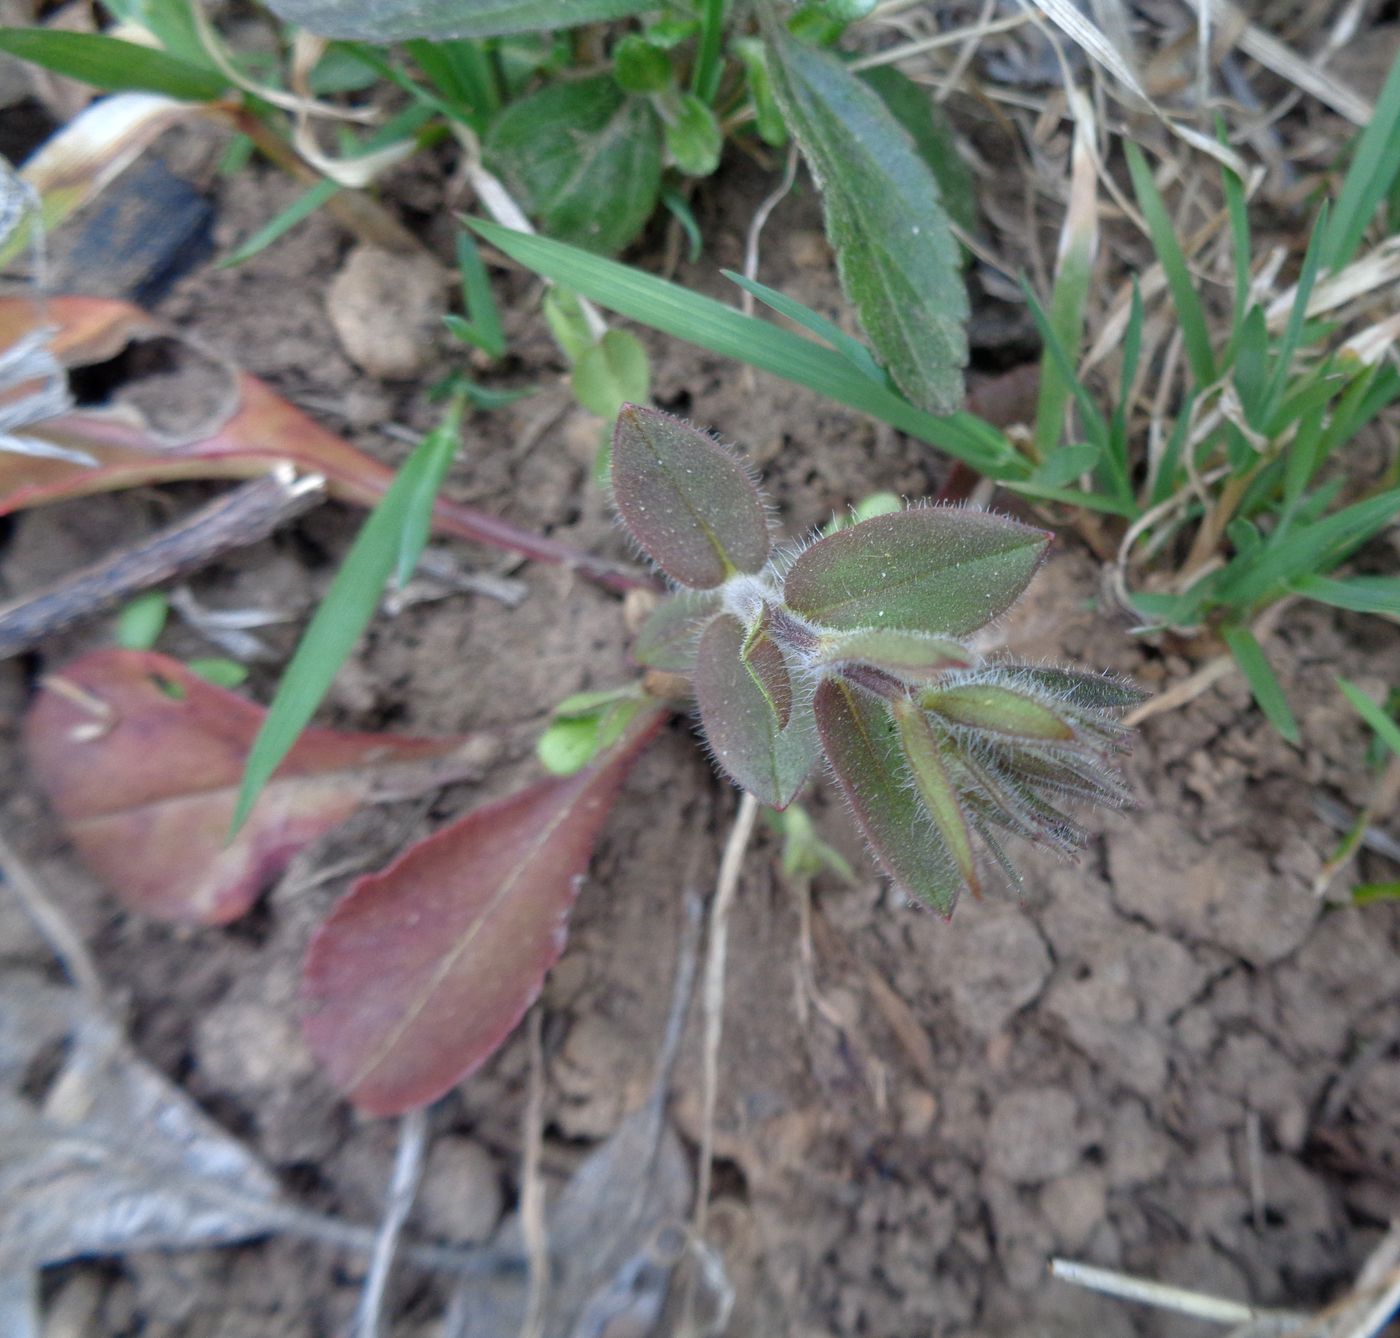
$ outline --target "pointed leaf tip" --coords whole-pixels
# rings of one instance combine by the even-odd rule
[[[436,1100],[493,1054],[537,996],[547,972],[563,950],[569,916],[599,833],[632,762],[655,735],[666,712],[657,709],[636,722],[614,750],[592,766],[567,778],[547,780],[478,809],[411,848],[385,870],[358,880],[313,938],[303,973],[304,1033],[335,1083],[357,1107],[373,1115],[395,1115]]]
[[[732,574],[758,572],[767,560],[771,547],[767,518],[758,490],[737,458],[706,434],[661,411],[625,404],[618,416],[613,445],[613,491],[620,515],[635,539],[653,560],[678,583],[696,589],[715,588]]]
[[[955,636],[969,634],[1003,614],[1026,588],[1044,556],[1051,534],[997,515],[965,509],[927,507],[878,516],[824,538],[803,552],[786,576],[785,598],[789,608],[821,627],[836,630],[883,628]]]

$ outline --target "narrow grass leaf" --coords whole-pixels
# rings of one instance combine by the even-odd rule
[[[967,297],[961,274],[961,254],[950,230],[937,181],[881,98],[832,54],[800,42],[784,28],[769,23],[765,35],[775,93],[808,164],[821,187],[827,234],[835,247],[842,284],[878,354],[903,392],[915,403],[934,413],[956,410],[963,398],[962,369],[967,359]]]
[[[106,91],[144,91],[158,93],[184,101],[205,102],[218,99],[229,85],[227,79],[213,69],[194,64],[155,49],[102,34],[75,32],[39,27],[0,27],[0,51]]]
[[[1223,629],[1222,636],[1250,686],[1254,699],[1267,719],[1289,743],[1300,744],[1300,736],[1295,718],[1279,683],[1258,641],[1248,628],[1237,625]]]
[[[842,330],[833,322],[796,300],[774,289],[729,270],[722,270],[723,275],[779,313],[824,341],[880,386],[885,387],[889,384],[888,376],[865,345]]]
[[[459,394],[452,401],[441,423],[425,437],[419,449],[424,452],[423,462],[416,470],[413,493],[406,499],[393,580],[396,587],[402,589],[412,577],[425,548],[432,528],[434,507],[443,483],[460,444],[461,423],[465,397]]]
[[[409,552],[407,536],[412,518],[428,499],[425,482],[441,475],[452,455],[444,435],[434,432],[413,451],[362,526],[327,593],[312,618],[282,678],[273,701],[249,753],[232,825],[234,834],[243,825],[259,795],[311,719],[334,678],[372,618],[389,579]]]
[[[1385,615],[1400,620],[1400,577],[1359,575],[1337,579],[1310,574],[1294,581],[1290,587],[1293,592],[1332,606],[1358,612]]]
[[[516,261],[612,311],[716,353],[776,374],[888,423],[966,463],[979,472],[999,479],[1024,477],[1030,469],[1002,432],[972,415],[960,412],[943,418],[922,411],[886,387],[879,386],[839,354],[808,339],[652,275],[547,238],[524,234],[484,220],[471,219],[468,226]]]
[[[501,359],[507,351],[507,343],[488,274],[471,233],[464,230],[458,233],[456,248],[467,326],[460,333],[492,358]]]
[[[261,252],[315,212],[341,189],[338,183],[326,178],[315,184],[260,228],[230,254],[218,262],[218,268],[228,269],[244,263]]]
[[[1176,318],[1180,321],[1187,358],[1199,389],[1210,384],[1216,379],[1215,362],[1208,328],[1197,291],[1178,240],[1173,222],[1158,191],[1150,169],[1140,147],[1127,141],[1125,149],[1136,196],[1147,223],[1154,249],[1162,266],[1173,300]]]
[[[1400,757],[1400,725],[1356,685],[1339,675],[1337,681],[1339,687],[1350,703],[1387,747]]]
[[[1334,274],[1351,261],[1379,204],[1390,192],[1400,173],[1400,88],[1400,54],[1397,54],[1376,104],[1372,119],[1361,134],[1320,250],[1320,263]]]
[[[357,39],[382,44],[412,38],[444,38],[477,37],[562,29],[620,18],[652,9],[652,0],[271,0],[269,7],[283,19],[318,35],[344,39]]]

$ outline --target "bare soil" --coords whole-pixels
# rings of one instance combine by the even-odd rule
[[[1111,818],[1078,865],[1027,858],[1028,894],[962,905],[951,923],[910,909],[877,876],[824,782],[809,797],[822,831],[856,866],[856,884],[817,879],[813,931],[819,1009],[800,984],[798,904],[764,832],[749,852],[732,928],[711,1231],[738,1296],[729,1334],[838,1338],[1195,1335],[1202,1327],[1098,1298],[1047,1278],[1047,1260],[1063,1254],[1269,1305],[1315,1306],[1343,1289],[1400,1205],[1400,906],[1321,903],[1311,881],[1338,837],[1315,811],[1319,795],[1357,806],[1366,797],[1365,732],[1332,686],[1337,671],[1366,686],[1400,681],[1400,635],[1394,626],[1309,605],[1289,613],[1271,651],[1304,732],[1300,750],[1278,739],[1235,678],[1146,725],[1130,767],[1142,807]],[[562,695],[624,680],[628,645],[620,601],[557,569],[529,567],[519,608],[465,594],[379,619],[322,712],[327,724],[424,732],[501,727],[507,748],[483,784],[365,813],[301,858],[250,919],[224,930],[178,931],[128,915],[81,870],[23,773],[14,725],[38,676],[112,634],[94,623],[0,669],[4,824],[92,949],[138,1050],[258,1153],[305,1204],[361,1222],[378,1219],[393,1160],[395,1125],[357,1117],[316,1072],[296,1029],[294,990],[308,931],[354,876],[450,817],[533,776],[532,735]],[[737,801],[680,722],[642,760],[608,829],[577,907],[569,949],[543,995],[545,1175],[553,1187],[645,1097],[674,972],[686,842],[701,832],[707,883]],[[352,364],[334,334],[325,296],[352,243],[321,213],[243,267],[188,277],[162,302],[161,313],[385,460],[407,449],[383,427],[431,425],[424,389],[463,355],[436,336],[412,379],[378,381]],[[276,1236],[253,1245],[95,1261],[49,1274],[46,1298],[87,1304],[87,1333],[119,1338],[300,1338],[341,1332],[358,1298],[364,1260]],[[800,390],[647,333],[657,402],[742,444],[763,472],[783,529],[798,535],[875,489],[927,497],[947,472],[933,452]],[[572,404],[527,276],[500,277],[512,357],[495,383],[540,386],[535,396],[472,420],[449,486],[455,495],[591,550],[627,556],[591,470],[600,426]],[[481,1240],[518,1196],[528,1051],[523,1034],[434,1110],[431,1173],[414,1225],[428,1234]],[[1099,601],[1096,563],[1068,537],[999,636],[1019,656],[1118,669],[1159,690],[1191,671],[1185,647],[1144,647]],[[204,572],[193,589],[208,606],[307,609],[327,583],[359,517],[328,506],[276,538]],[[96,499],[18,517],[0,551],[2,590],[17,593],[153,526],[194,489]],[[769,223],[761,277],[834,314],[839,301],[812,191],[800,186]],[[738,163],[697,201],[710,249],[684,279],[718,294],[769,177]],[[208,182],[220,205],[215,242],[224,253],[297,194],[275,173],[254,169]],[[405,169],[385,193],[435,253],[452,254],[440,164]],[[394,1335],[441,1335],[442,1286],[405,1263],[395,1275]],[[692,1158],[701,1132],[698,1021],[694,1014],[672,1090],[671,1117]],[[0,971],[51,967],[7,902],[0,902]],[[196,633],[174,626],[162,649],[209,654]],[[458,548],[453,555],[495,571],[516,564]],[[258,668],[249,689],[266,700],[277,666]],[[1395,868],[1365,853],[1361,872],[1394,879]],[[295,622],[267,635],[279,653],[291,646]]]

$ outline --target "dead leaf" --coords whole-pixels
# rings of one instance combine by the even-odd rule
[[[285,1215],[275,1178],[254,1156],[205,1115],[187,1096],[131,1053],[111,1023],[95,1013],[75,991],[54,987],[23,973],[11,973],[0,986],[0,1075],[0,1272],[9,1275],[83,1256],[238,1241],[276,1229]],[[66,1064],[38,1108],[18,1096],[16,1078],[55,1036],[71,1043]]]
[[[86,864],[129,906],[160,918],[218,925],[242,915],[297,851],[385,791],[422,790],[480,774],[489,740],[464,738],[429,739],[311,729],[302,735],[233,842],[227,840],[245,759],[266,712],[240,696],[208,684],[173,659],[158,654],[113,649],[86,655],[49,678],[25,719],[23,734],[30,765]]]
[[[433,1101],[485,1061],[519,1022],[564,946],[567,922],[597,837],[631,764],[657,731],[666,713],[660,707],[641,715],[618,744],[596,764],[570,777],[547,780],[474,811],[410,849],[385,871],[359,879],[318,931],[308,952],[303,981],[308,1042],[339,1088],[360,1108],[375,1116],[396,1114]]]
[[[149,483],[196,478],[249,478],[265,473],[281,462],[291,462],[302,472],[323,475],[333,498],[365,507],[378,502],[394,472],[324,428],[251,375],[225,364],[229,384],[222,412],[183,439],[159,433],[127,407],[122,412],[87,410],[61,415],[26,429],[27,436],[95,458],[97,465],[0,454],[0,515],[31,506]],[[131,343],[156,338],[180,339],[179,333],[134,305],[116,299],[70,296],[49,299],[40,310],[26,297],[0,298],[0,349],[7,348],[45,322],[58,327],[50,346],[67,368],[111,360]],[[553,539],[524,531],[494,516],[440,496],[433,510],[436,532],[569,566],[612,589],[623,590],[648,584],[634,569],[587,555]]]

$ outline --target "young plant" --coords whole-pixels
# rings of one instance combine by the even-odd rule
[[[966,639],[1003,614],[1027,588],[1051,535],[1007,518],[968,509],[918,507],[873,517],[805,545],[774,550],[763,500],[740,461],[708,436],[659,411],[627,405],[619,415],[613,447],[613,485],[619,514],[638,544],[681,589],[642,627],[635,654],[644,666],[690,675],[706,741],[718,767],[764,804],[784,809],[823,756],[879,863],[902,889],[948,915],[962,890],[979,891],[984,852],[1016,883],[1017,875],[1001,844],[1005,832],[1068,854],[1085,843],[1085,829],[1059,807],[1067,798],[1120,806],[1131,798],[1113,760],[1131,738],[1115,712],[1141,699],[1137,689],[1115,677],[981,657]]]

